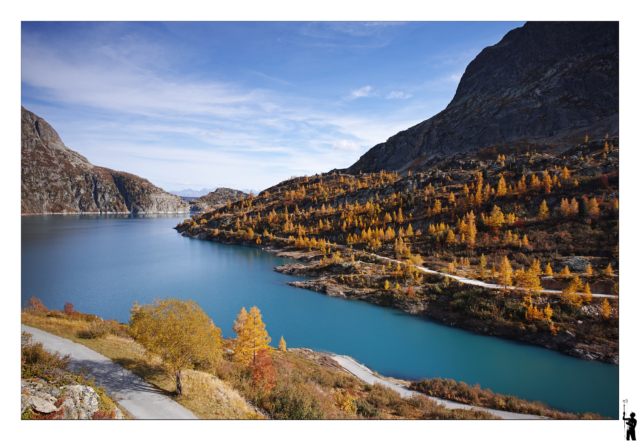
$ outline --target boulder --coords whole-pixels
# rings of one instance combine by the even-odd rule
[[[584,272],[589,264],[591,263],[589,259],[581,256],[577,256],[564,259],[562,263],[562,268],[567,265],[572,272]]]

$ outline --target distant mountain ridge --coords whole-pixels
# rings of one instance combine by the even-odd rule
[[[216,187],[212,188],[204,188],[201,190],[186,189],[184,190],[173,190],[167,191],[170,193],[178,196],[185,197],[200,197],[205,195],[211,192],[213,192],[218,188]]]
[[[77,213],[190,213],[189,204],[177,196],[170,194],[155,186],[147,180],[138,176],[93,165],[83,156],[65,146],[58,134],[46,121],[22,107],[21,138],[21,214]]]
[[[213,188],[204,188],[201,190],[185,189],[187,190],[177,190],[169,191],[169,193],[179,196],[183,197],[187,197],[191,198],[192,197],[197,198],[208,194],[214,192],[219,188],[228,188],[226,187],[215,187]],[[255,190],[249,189],[240,189],[241,192],[248,194],[252,192],[256,195],[260,192]]]
[[[523,27],[512,30],[497,44],[486,48],[468,65],[451,103],[441,112],[429,119],[391,137],[385,142],[374,146],[345,172],[350,173],[404,170],[416,168],[429,159],[485,147],[521,143],[550,142],[571,144],[580,141],[587,135],[594,139],[618,134],[619,82],[619,22],[527,22]]]

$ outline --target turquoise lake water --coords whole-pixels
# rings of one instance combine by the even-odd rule
[[[65,302],[72,302],[76,310],[126,322],[133,302],[146,303],[169,296],[195,300],[222,330],[224,336],[233,336],[233,322],[242,307],[259,306],[275,347],[283,334],[288,347],[302,347],[348,355],[383,375],[406,379],[441,377],[489,388],[495,392],[544,402],[557,409],[575,412],[591,411],[614,418],[618,418],[618,366],[582,360],[528,344],[480,335],[443,325],[436,321],[359,301],[331,298],[319,293],[290,287],[285,282],[300,279],[273,272],[275,266],[293,262],[259,250],[185,238],[172,229],[184,216],[55,215],[22,217],[22,303],[36,295],[48,308],[61,310]]]

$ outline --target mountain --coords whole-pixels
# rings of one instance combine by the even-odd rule
[[[554,143],[558,145],[568,145],[584,139],[586,135],[595,138],[618,135],[619,83],[619,22],[528,22],[523,27],[512,30],[496,45],[485,48],[467,67],[452,101],[444,110],[433,117],[393,136],[386,141],[373,147],[346,171],[350,173],[418,169],[422,163],[433,158],[486,147],[509,145],[515,143]]]
[[[184,197],[200,197],[206,195],[211,192],[213,192],[218,188],[204,188],[201,190],[192,190],[194,189],[179,190],[169,191],[169,193],[179,196]]]
[[[96,166],[90,163],[85,157],[66,147],[55,130],[44,120],[22,107],[21,138],[22,196],[21,209],[22,214],[70,213],[156,213],[190,212],[189,204],[177,196],[170,194],[155,186],[147,180],[132,174]]]
[[[195,200],[195,204],[203,210],[217,208],[227,203],[227,201],[235,202],[246,198],[250,195],[242,191],[221,187],[212,192]]]

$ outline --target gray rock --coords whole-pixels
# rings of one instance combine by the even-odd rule
[[[452,101],[444,110],[433,117],[397,134],[372,148],[346,171],[350,173],[402,170],[410,164],[416,165],[435,156],[451,155],[469,150],[518,142],[581,142],[587,133],[591,139],[618,134],[619,80],[619,39],[618,22],[528,22],[523,27],[510,31],[498,44],[484,49],[467,67]]]
[[[49,213],[75,213],[80,212],[103,213],[167,213],[182,212],[189,213],[190,209],[189,204],[178,196],[170,194],[155,186],[147,180],[129,173],[111,170],[91,164],[85,157],[66,147],[55,130],[44,120],[26,109],[22,108],[21,141],[22,191],[22,214]],[[52,192],[52,187],[60,189]]]
[[[36,411],[42,413],[50,413],[54,412],[58,410],[54,404],[50,400],[37,396],[28,396],[22,395],[22,405],[24,408],[28,407],[32,407]]]
[[[564,259],[561,266],[564,268],[564,266],[568,266],[571,271],[580,272],[584,272],[590,263],[589,259],[581,256],[577,256]]]

